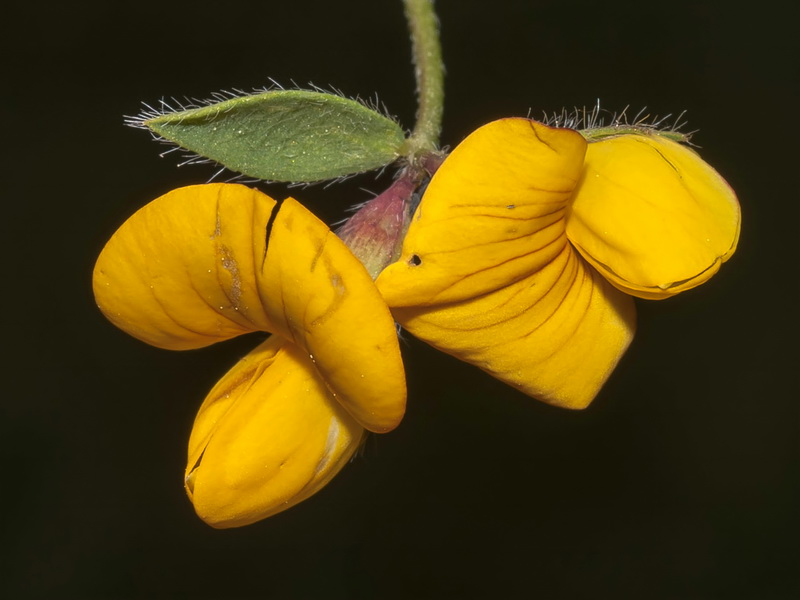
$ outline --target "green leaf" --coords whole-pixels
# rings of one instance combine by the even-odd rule
[[[396,122],[356,101],[326,93],[293,90],[289,91],[274,91],[236,98],[199,108],[161,115],[143,121],[144,125],[163,138],[197,154],[211,159],[236,172],[265,180],[295,182],[309,182],[331,179],[379,168],[396,160],[404,140],[404,132]]]

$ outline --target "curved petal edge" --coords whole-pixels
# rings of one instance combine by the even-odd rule
[[[614,285],[628,294],[649,299],[663,299],[706,282],[735,251],[741,226],[740,208],[735,193],[720,175],[689,148],[657,135],[621,135],[588,144],[585,173],[572,201],[567,219],[567,236],[584,257]]]
[[[539,271],[502,289],[467,301],[431,307],[394,309],[399,322],[414,335],[441,350],[478,367],[528,395],[550,404],[573,409],[586,408],[595,397],[626,350],[635,333],[635,310],[633,298],[616,290],[587,264],[567,245],[557,259]]]
[[[246,525],[283,511],[319,491],[346,464],[356,451],[365,431],[332,397],[313,365],[302,350],[273,336],[255,349],[230,370],[210,392],[197,415],[190,440],[185,481],[186,491],[201,519],[215,528],[228,528]]]

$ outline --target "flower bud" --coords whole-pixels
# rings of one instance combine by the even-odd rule
[[[411,177],[401,177],[381,194],[363,205],[340,229],[337,234],[347,245],[355,256],[362,262],[373,279],[389,264],[395,260],[398,255],[408,221],[407,210],[417,184]]]

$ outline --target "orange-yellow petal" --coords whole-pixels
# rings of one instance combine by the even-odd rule
[[[202,347],[255,330],[275,331],[275,326],[264,312],[256,284],[255,272],[263,254],[265,227],[276,205],[275,201],[260,192],[241,185],[211,184],[179,188],[162,196],[140,209],[121,226],[105,246],[96,263],[93,281],[95,298],[102,312],[117,326],[135,337],[155,346],[176,350]]]
[[[365,428],[376,432],[386,432],[397,426],[404,415],[406,395],[405,378],[394,319],[367,271],[341,240],[322,223],[296,202],[288,198],[281,206],[273,225],[264,263],[258,278],[265,310],[279,326],[278,333],[304,348],[336,397]]]
[[[662,299],[694,287],[708,280],[735,251],[740,229],[740,208],[734,192],[719,174],[690,149],[658,135],[634,135],[630,134],[604,139],[588,145],[584,176],[572,202],[567,221],[567,235],[583,256],[611,282],[626,293],[645,298]]]
[[[561,252],[564,241],[564,211],[581,173],[586,143],[580,134],[572,130],[552,128],[528,119],[508,118],[485,125],[471,134],[451,153],[433,177],[415,214],[404,241],[401,257],[382,272],[377,282],[389,306],[423,306],[463,300],[498,289],[546,265]]]
[[[236,527],[254,522],[289,508],[320,490],[350,459],[358,447],[365,431],[333,398],[304,352],[297,347],[273,336],[249,354],[230,370],[211,391],[197,415],[190,440],[186,476],[186,489],[198,515],[209,524],[218,528]]]
[[[566,207],[582,171],[585,143],[578,132],[550,127],[524,119],[503,119],[480,128],[458,146],[437,171],[423,197],[404,242],[402,258],[382,271],[376,282],[399,322],[415,336],[550,404],[581,409],[591,402],[631,341],[636,326],[633,300],[617,291],[583,261],[566,240]]]
[[[156,199],[132,216],[113,236],[98,259],[94,275],[95,297],[102,311],[120,328],[151,344],[170,349],[197,348],[255,330],[269,331],[295,342],[307,353],[337,399],[368,429],[381,432],[390,430],[400,422],[405,408],[405,380],[393,318],[364,266],[322,222],[290,197],[280,204],[257,190],[234,184],[210,184],[181,188]]]
[[[396,308],[394,313],[399,322],[414,335],[441,350],[478,367],[529,395],[553,405],[576,409],[584,408],[591,402],[611,373],[632,339],[635,331],[635,311],[633,299],[615,289],[581,259],[569,245],[563,244],[556,258],[536,272],[499,290],[464,301],[430,307]]]

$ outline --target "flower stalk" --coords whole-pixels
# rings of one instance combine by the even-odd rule
[[[411,36],[413,57],[417,87],[418,108],[415,127],[406,143],[405,154],[412,165],[426,155],[435,151],[438,146],[442,120],[444,97],[444,71],[437,18],[433,6],[433,0],[403,0],[406,18],[408,22]]]
[[[398,174],[394,182],[386,191],[362,205],[354,215],[338,230],[337,234],[363,263],[372,277],[376,278],[386,265],[396,260],[410,219],[409,209],[414,193],[428,175],[432,175],[443,161],[443,156],[438,150],[443,111],[444,92],[443,87],[443,67],[437,19],[433,6],[433,0],[403,0],[412,42],[418,104],[415,126],[400,152],[408,162]]]

